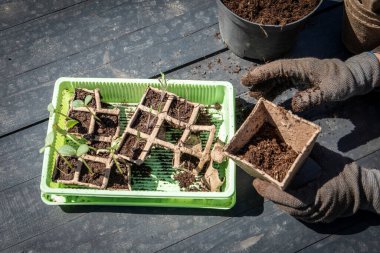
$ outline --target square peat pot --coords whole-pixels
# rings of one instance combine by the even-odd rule
[[[251,176],[260,178],[268,181],[274,184],[283,190],[288,186],[299,169],[310,153],[321,129],[318,125],[303,119],[280,107],[262,98],[258,102],[253,110],[234,136],[229,144],[225,148],[225,155],[235,161],[237,165],[247,172]],[[264,123],[268,123],[273,126],[274,126],[281,139],[297,153],[295,160],[281,182],[275,179],[253,164],[247,161],[237,154],[245,147],[260,129]]]
[[[175,170],[172,165],[173,154],[169,151],[162,148],[154,149],[143,163],[151,168],[151,174],[147,177],[132,173],[132,190],[93,189],[77,185],[68,185],[53,181],[52,176],[57,154],[50,148],[45,149],[41,180],[41,198],[47,205],[110,205],[143,206],[203,208],[228,209],[234,206],[236,200],[235,183],[235,164],[232,160],[214,165],[225,180],[220,192],[182,192],[177,184],[171,177]],[[70,102],[76,87],[91,90],[100,89],[102,101],[120,107],[120,129],[122,133],[127,126],[133,113],[148,87],[159,88],[160,84],[158,80],[150,79],[119,79],[97,78],[74,78],[67,77],[56,80],[52,103],[56,109],[65,115],[70,109]],[[211,121],[216,127],[215,139],[228,140],[234,135],[235,127],[235,104],[233,86],[228,82],[214,81],[168,80],[168,91],[185,98],[192,102],[205,105],[211,116]],[[54,124],[64,127],[65,118],[55,113],[49,120],[48,133],[52,130]],[[56,149],[64,144],[64,137],[56,133],[53,144]]]

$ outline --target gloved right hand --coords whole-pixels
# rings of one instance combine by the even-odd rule
[[[380,63],[374,53],[366,52],[350,58],[346,62],[336,59],[330,59],[322,60],[314,58],[293,59],[285,60],[278,60],[252,69],[241,78],[241,83],[246,86],[250,86],[251,96],[258,97],[264,96],[270,99],[273,98],[288,88],[294,86],[301,90],[292,98],[292,109],[297,112],[309,109],[319,105],[336,101],[342,101],[356,95],[360,95],[368,93],[374,88],[380,86]],[[380,47],[376,48],[380,51]]]

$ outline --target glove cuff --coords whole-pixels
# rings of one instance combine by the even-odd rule
[[[357,95],[365,94],[372,90],[373,88],[380,87],[380,63],[376,56],[375,56],[373,52],[365,52],[350,58],[345,62],[347,66],[350,70],[354,79],[354,82],[358,89],[356,90],[361,91]],[[374,49],[380,51],[380,47]]]

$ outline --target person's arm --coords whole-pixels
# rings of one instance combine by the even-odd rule
[[[380,53],[375,53],[375,55],[379,61],[380,63]]]

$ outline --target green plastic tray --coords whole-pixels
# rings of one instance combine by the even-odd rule
[[[41,180],[41,198],[46,204],[53,205],[122,205],[145,206],[180,207],[212,208],[229,209],[234,205],[236,200],[235,185],[235,165],[233,161],[227,161],[221,164],[213,165],[218,169],[221,176],[225,177],[225,181],[220,192],[181,192],[177,182],[170,178],[174,170],[171,165],[171,153],[163,149],[154,149],[145,164],[152,168],[152,175],[147,177],[132,176],[132,191],[118,190],[105,190],[93,189],[77,186],[69,186],[51,181],[56,155],[50,148],[45,149]],[[126,125],[129,119],[123,116],[126,111],[133,111],[148,86],[159,87],[158,79],[118,79],[96,78],[75,78],[66,77],[56,80],[52,104],[65,115],[69,109],[69,101],[73,94],[75,88],[81,88],[92,89],[99,88],[102,96],[102,101],[112,104],[123,104],[121,112],[121,128]],[[186,98],[190,101],[210,106],[209,111],[211,120],[217,127],[217,136],[222,140],[230,140],[235,133],[235,114],[234,93],[232,85],[228,82],[214,81],[168,80],[169,91]],[[48,134],[51,130],[54,122],[63,127],[65,119],[56,113],[49,121]],[[54,141],[55,148],[64,144],[64,137],[57,134]],[[213,106],[217,103],[222,105],[222,110],[216,110]]]

